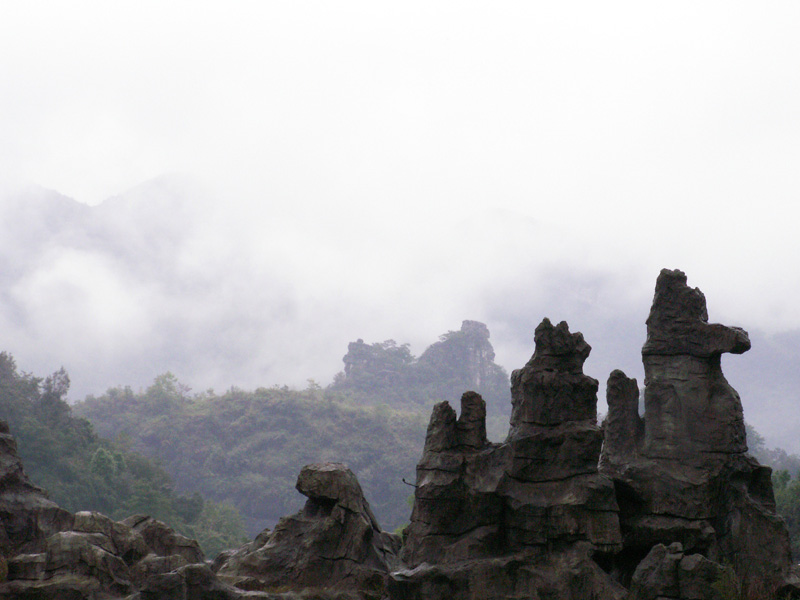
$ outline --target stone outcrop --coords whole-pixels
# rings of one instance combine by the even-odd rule
[[[266,530],[253,541],[226,557],[217,567],[220,579],[244,589],[266,591],[317,588],[348,592],[366,598],[381,598],[385,592],[385,580],[389,571],[394,565],[400,545],[400,537],[381,531],[354,474],[343,465],[336,463],[306,465],[298,476],[296,488],[308,498],[303,509],[297,514],[281,519],[273,531]]]
[[[87,598],[99,600],[123,599],[130,600],[237,600],[246,598],[272,600],[297,598],[296,592],[313,589],[316,598],[375,600],[385,597],[387,573],[394,567],[400,544],[399,536],[382,532],[352,471],[337,463],[308,465],[300,472],[296,488],[308,498],[305,508],[296,515],[282,519],[273,532],[266,531],[241,549],[221,554],[213,565],[206,564],[198,543],[175,532],[164,523],[145,515],[135,515],[118,522],[96,512],[68,513],[47,498],[45,493],[27,480],[6,422],[0,424],[0,598],[50,600]],[[466,437],[477,435],[471,430]]]
[[[719,362],[723,352],[742,353],[751,347],[745,330],[709,323],[704,294],[688,286],[683,272],[663,270],[658,278],[652,307],[647,323],[647,340],[642,350],[645,373],[645,417],[638,417],[638,384],[618,370],[610,375],[607,390],[609,411],[605,426],[605,441],[601,472],[615,481],[624,547],[615,560],[616,575],[627,586],[641,569],[641,561],[659,545],[679,544],[681,549],[719,565],[732,565],[738,578],[747,584],[777,588],[787,575],[790,562],[789,539],[784,523],[776,515],[769,468],[761,466],[747,454],[741,399],[724,378]]]
[[[507,387],[507,374],[494,363],[495,353],[491,343],[489,329],[484,323],[472,320],[463,320],[459,331],[445,334],[440,341],[433,344],[426,349],[419,358],[418,363],[421,368],[436,368],[441,369],[442,365],[450,366],[452,373],[446,374],[458,379],[466,387],[478,390],[488,386],[495,386],[498,379]]]
[[[45,491],[32,484],[24,473],[22,464],[17,454],[16,442],[10,432],[7,423],[0,421],[0,555],[7,557],[27,552],[41,545],[47,537],[57,532],[67,530],[72,526],[73,516],[48,499]]]
[[[622,598],[625,592],[599,567],[622,548],[614,488],[611,480],[597,473],[603,435],[596,423],[597,381],[583,374],[582,366],[591,349],[579,333],[571,334],[566,323],[553,326],[546,318],[535,331],[536,353],[525,367],[512,373],[513,405],[509,438],[502,444],[492,444],[485,439],[485,406],[479,395],[469,391],[462,396],[460,417],[445,401],[434,407],[421,460],[418,466],[414,510],[406,532],[401,556],[406,568],[393,574],[390,588],[393,598],[498,598],[511,597]]]
[[[555,326],[545,319],[535,332],[536,351],[526,366],[512,374],[512,408],[509,436],[503,444],[491,444],[478,434],[485,409],[475,393],[464,394],[460,418],[446,402],[434,407],[418,472],[414,509],[401,555],[406,568],[391,574],[392,599],[533,597],[716,600],[741,594],[799,593],[800,574],[791,569],[787,529],[776,513],[769,470],[747,455],[741,401],[724,377],[719,364],[722,352],[743,353],[751,346],[745,330],[709,323],[702,292],[688,287],[684,273],[664,270],[659,276],[642,354],[645,371],[645,416],[640,416],[638,382],[615,370],[607,382],[608,416],[601,431],[596,424],[597,381],[583,374],[582,367],[591,349],[580,334],[571,334],[565,322]]]
[[[69,513],[48,499],[44,491],[31,484],[24,472],[12,437],[5,422],[0,422],[0,563],[4,566],[0,580],[0,598],[34,598],[38,600],[91,598],[100,600],[129,597],[135,593],[140,598],[239,598],[237,591],[217,581],[209,582],[201,588],[196,586],[194,595],[185,593],[192,580],[192,569],[206,569],[198,543],[177,534],[165,525],[149,517],[133,517],[120,523],[96,512]],[[172,581],[173,592],[180,587],[182,595],[172,595],[160,592],[148,596],[148,590],[159,587],[165,578]]]
[[[630,591],[630,600],[659,600],[665,598],[678,598],[688,600],[725,600],[732,597],[740,590],[739,583],[732,568],[711,561],[700,554],[685,555],[682,546],[678,541],[667,547],[662,544],[655,545],[645,558],[637,567],[633,575]]]

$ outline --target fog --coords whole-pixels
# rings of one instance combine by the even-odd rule
[[[707,296],[711,320],[742,326],[768,341],[800,330],[797,211],[800,128],[799,19],[797,4],[672,3],[668,6],[578,2],[545,7],[527,3],[406,3],[392,7],[369,3],[140,3],[122,6],[90,1],[60,6],[34,2],[4,7],[0,25],[0,215],[0,333],[21,368],[43,375],[64,365],[73,379],[72,399],[120,384],[141,387],[168,369],[194,389],[328,383],[340,366],[349,340],[410,342],[415,354],[466,318],[488,323],[499,363],[511,371],[531,356],[533,330],[544,315],[582,331],[594,349],[585,370],[602,382],[615,366],[641,379],[640,348],[655,279],[661,268],[681,268]],[[743,393],[745,406],[763,432],[775,418]],[[738,367],[747,370],[748,354],[724,363],[733,385]],[[791,411],[796,394],[773,410]]]

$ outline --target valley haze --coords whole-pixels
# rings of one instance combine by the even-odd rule
[[[643,384],[640,353],[654,277],[623,263],[615,270],[569,264],[569,257],[550,252],[569,232],[495,210],[483,219],[462,217],[437,235],[438,252],[422,244],[408,244],[404,256],[385,264],[375,234],[338,233],[309,219],[266,220],[257,235],[235,234],[236,222],[201,188],[181,176],[164,176],[91,208],[52,191],[34,188],[3,196],[0,315],[5,347],[25,370],[44,374],[64,366],[70,375],[72,401],[118,386],[147,387],[158,374],[169,371],[194,390],[280,386],[307,387],[309,379],[326,386],[341,368],[348,342],[361,338],[370,343],[391,339],[409,344],[415,356],[467,317],[487,323],[499,363],[509,372],[529,359],[535,325],[542,317],[567,321],[593,345],[585,370],[604,385],[610,371],[620,368]],[[773,444],[797,452],[795,410],[800,382],[796,370],[797,331],[770,332],[739,321],[751,334],[754,348],[743,356],[724,357],[726,375],[742,396],[746,418]],[[710,284],[689,275],[689,284],[708,289]],[[731,321],[727,313],[709,315],[712,322]],[[464,390],[451,390],[454,403]]]
[[[543,317],[567,323],[593,346],[584,371],[599,380],[602,413],[606,378],[616,367],[642,382],[641,352],[655,279],[662,268],[679,269],[711,300],[710,320],[748,329],[754,348],[743,356],[723,357],[724,373],[741,396],[747,420],[774,445],[800,453],[800,302],[800,237],[797,233],[800,143],[799,5],[785,0],[768,4],[579,2],[549,6],[527,3],[302,3],[139,2],[125,6],[85,0],[63,5],[36,0],[4,7],[0,20],[0,153],[0,344],[24,371],[45,374],[64,366],[72,379],[71,401],[123,384],[142,389],[167,370],[196,391],[332,382],[350,341],[409,343],[415,355],[467,318],[487,324],[499,363],[509,372],[529,360],[535,327]]]

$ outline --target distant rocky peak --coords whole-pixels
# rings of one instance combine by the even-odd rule
[[[417,358],[412,355],[407,344],[398,344],[393,340],[369,344],[360,339],[349,344],[347,354],[343,357],[344,371],[334,382],[333,389],[350,389],[368,393],[371,399],[393,403],[407,395],[417,404],[450,397],[454,390],[472,389],[480,393],[484,400],[498,412],[507,414],[509,407],[509,386],[507,373],[494,362],[495,352],[489,340],[490,332],[486,324],[472,320],[463,320],[460,329],[443,334]]]
[[[486,324],[478,321],[468,320],[463,320],[460,331],[467,335],[488,340],[490,336],[489,330]]]

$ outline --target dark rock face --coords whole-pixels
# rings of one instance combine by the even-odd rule
[[[745,330],[708,323],[705,299],[700,290],[688,288],[683,272],[663,270],[657,280],[655,295],[647,325],[647,340],[642,350],[645,373],[645,416],[639,418],[637,384],[618,370],[611,374],[607,388],[609,412],[605,425],[605,444],[601,464],[603,473],[615,481],[625,548],[615,559],[619,578],[627,585],[643,567],[640,561],[654,552],[658,544],[679,544],[683,552],[697,554],[714,563],[732,565],[738,578],[774,589],[785,578],[790,562],[788,534],[782,520],[776,516],[769,468],[762,466],[746,454],[744,422],[739,396],[727,383],[719,365],[722,352],[742,353],[751,347]],[[663,591],[654,596],[673,596]],[[674,595],[683,598],[707,596]]]
[[[614,488],[611,480],[597,473],[603,434],[596,423],[597,381],[584,375],[581,368],[591,349],[579,333],[571,334],[565,322],[554,327],[546,318],[535,332],[536,351],[526,366],[512,374],[513,407],[509,437],[504,444],[489,444],[484,435],[485,406],[479,395],[469,391],[462,396],[460,418],[446,402],[435,405],[418,471],[414,508],[400,557],[408,568],[392,574],[391,598],[503,598],[507,597],[622,598],[625,591],[607,576],[594,559],[602,561],[622,548]]]
[[[265,531],[253,542],[232,553],[217,569],[221,579],[243,589],[268,591],[281,590],[301,590],[307,588],[324,588],[362,593],[368,597],[379,598],[385,589],[385,578],[394,562],[400,546],[400,537],[381,531],[353,473],[343,465],[336,463],[306,465],[299,475],[296,488],[309,499],[302,511],[280,521],[273,532]]]
[[[602,460],[606,460],[610,457],[619,457],[626,460],[637,455],[644,436],[644,420],[640,417],[638,411],[639,391],[636,379],[628,379],[621,370],[614,370],[608,378],[606,393],[608,408],[608,412],[604,425],[604,444]]]
[[[31,483],[23,471],[22,463],[17,454],[16,442],[9,431],[8,424],[0,420],[0,554],[7,557],[30,551],[43,543],[46,538],[57,532],[71,529],[73,516],[48,499],[45,492]]]
[[[47,499],[43,491],[28,481],[16,452],[16,445],[5,422],[0,422],[0,563],[5,567],[0,582],[0,598],[50,600],[91,598],[100,600],[123,598],[139,593],[139,598],[202,598],[235,599],[242,594],[214,579],[200,582],[194,571],[208,568],[201,564],[203,557],[196,542],[179,535],[163,524],[149,517],[134,517],[118,523],[101,514],[92,512],[69,513]],[[167,594],[164,586],[171,587]]]
[[[631,600],[658,600],[662,598],[677,598],[689,600],[724,600],[725,582],[735,585],[735,574],[730,567],[723,567],[699,554],[685,555],[680,543],[676,542],[667,547],[662,544],[655,545],[650,552],[638,566],[633,576],[631,588]]]
[[[654,300],[647,323],[647,340],[642,350],[645,373],[645,403],[646,415],[644,453],[651,457],[694,456],[698,453],[746,453],[744,420],[739,396],[728,384],[721,371],[720,356],[726,352],[740,354],[750,349],[748,334],[742,329],[709,323],[704,295],[698,290],[687,287],[685,273],[663,269],[657,280]]]
[[[583,374],[582,366],[591,349],[580,334],[571,334],[565,322],[555,326],[545,319],[535,331],[536,352],[524,368],[512,373],[512,410],[509,435],[504,444],[490,444],[479,436],[466,440],[461,432],[483,411],[474,394],[464,394],[460,418],[446,402],[435,406],[418,472],[414,510],[401,556],[407,568],[391,574],[391,598],[605,598],[710,600],[728,597],[733,589],[770,594],[776,590],[800,592],[800,574],[791,570],[786,526],[776,515],[769,471],[746,454],[741,400],[722,375],[719,356],[724,352],[742,353],[750,347],[746,331],[709,323],[702,292],[688,287],[684,273],[664,270],[658,278],[643,354],[645,370],[645,416],[640,417],[638,382],[615,370],[606,384],[609,412],[602,431],[595,425],[597,381]]]
[[[4,421],[0,421],[0,555],[10,557],[16,554],[29,552],[42,545],[48,537],[58,532],[68,530],[72,527],[73,516],[48,499],[45,491],[32,484],[22,469],[22,462],[17,454],[17,444],[8,429],[8,424]]]

